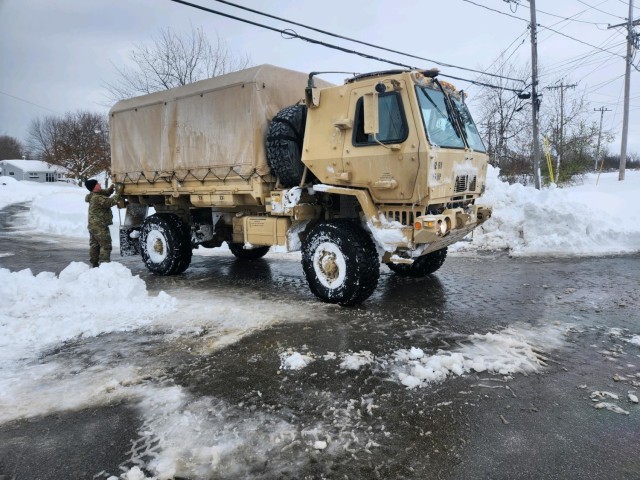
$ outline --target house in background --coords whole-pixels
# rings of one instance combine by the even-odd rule
[[[7,176],[12,177],[19,181],[31,181],[43,183],[48,182],[67,181],[66,170],[62,167],[49,165],[45,162],[36,160],[16,159],[10,159],[6,160],[0,160],[0,176]]]

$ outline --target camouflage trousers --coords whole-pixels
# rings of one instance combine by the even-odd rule
[[[110,232],[108,226],[101,226],[97,227],[93,226],[89,227],[90,241],[89,257],[91,266],[96,267],[100,265],[98,264],[110,262],[110,257],[112,249],[112,242]]]

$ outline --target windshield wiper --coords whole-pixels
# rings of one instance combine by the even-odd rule
[[[447,110],[448,118],[457,136],[461,139],[468,145],[465,133],[464,128],[461,128],[463,123],[460,117],[457,109],[447,94],[438,80],[434,79],[435,82],[439,87],[444,97],[445,102],[445,106]]]

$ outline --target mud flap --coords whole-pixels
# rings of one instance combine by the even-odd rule
[[[120,248],[120,253],[122,257],[132,256],[141,254],[140,239],[140,232],[141,226],[148,212],[148,206],[131,203],[126,206],[126,212],[125,219],[119,230]]]
[[[141,251],[140,244],[140,231],[139,227],[134,227],[120,226],[119,234],[120,246],[120,256],[125,257],[140,255]]]

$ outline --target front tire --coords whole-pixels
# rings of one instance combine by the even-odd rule
[[[443,264],[446,258],[447,252],[447,247],[416,258],[412,264],[395,264],[390,262],[386,264],[392,271],[400,276],[417,278],[421,278],[433,273],[439,269]]]
[[[228,242],[229,249],[235,257],[241,260],[256,260],[265,256],[268,252],[270,248],[269,246],[265,246],[257,247],[249,249],[245,249],[243,244],[237,243],[232,243]]]
[[[140,245],[142,258],[148,270],[159,275],[172,275],[182,273],[189,267],[192,256],[192,251],[188,228],[180,218],[173,214],[159,213],[148,217],[144,220],[141,230]]]
[[[377,286],[379,275],[379,257],[375,246],[370,236],[355,222],[342,220],[318,223],[309,233],[302,246],[302,264],[305,275],[312,293],[325,302],[349,306],[361,303],[371,295]]]

